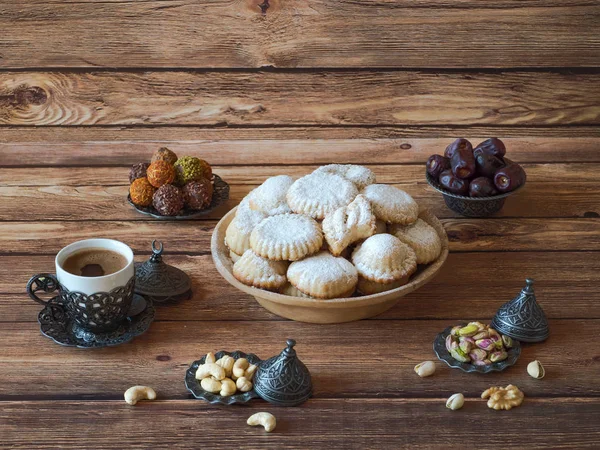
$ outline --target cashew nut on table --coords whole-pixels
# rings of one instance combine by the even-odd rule
[[[276,426],[276,418],[271,414],[267,412],[258,412],[249,417],[246,423],[251,426],[256,426],[260,425],[263,426],[266,432],[270,432],[274,430]]]
[[[126,390],[124,394],[124,398],[127,403],[131,405],[135,405],[138,401],[143,400],[156,400],[156,393],[151,387],[138,385],[139,386],[133,386]]]

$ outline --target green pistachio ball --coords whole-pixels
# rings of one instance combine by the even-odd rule
[[[206,169],[199,158],[188,156],[183,156],[176,161],[174,165],[176,176],[175,182],[178,186],[182,186],[191,181],[199,180],[206,177]]]

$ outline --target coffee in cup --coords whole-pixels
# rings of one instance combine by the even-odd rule
[[[87,248],[79,250],[69,255],[62,264],[64,270],[74,275],[86,277],[96,277],[110,275],[119,271],[125,268],[127,264],[127,258],[120,253],[108,249],[95,247],[97,248]]]

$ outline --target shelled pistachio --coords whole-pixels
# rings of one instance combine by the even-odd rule
[[[508,350],[513,347],[514,343],[510,337],[502,335],[489,326],[478,322],[472,322],[465,326],[457,326],[453,327],[445,342],[446,348],[452,357],[459,362],[482,366],[502,361],[508,358]]]

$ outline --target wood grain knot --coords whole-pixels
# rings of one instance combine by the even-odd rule
[[[37,86],[27,86],[23,85],[16,88],[12,94],[12,100],[9,99],[9,103],[13,106],[18,107],[26,107],[30,105],[43,105],[48,99],[48,95],[45,90]],[[11,95],[7,96],[11,98]]]
[[[157,361],[165,362],[166,361],[170,361],[171,359],[172,358],[168,355],[158,355],[156,358]]]
[[[599,218],[600,216],[600,214],[596,212],[590,211],[588,211],[583,214],[584,219],[585,218]]]
[[[410,144],[406,143],[402,144],[400,146],[401,149],[406,150],[410,149],[413,147]]]
[[[475,241],[478,237],[477,232],[471,229],[457,229],[453,230],[446,230],[447,232],[448,238],[450,242],[470,242]]]

